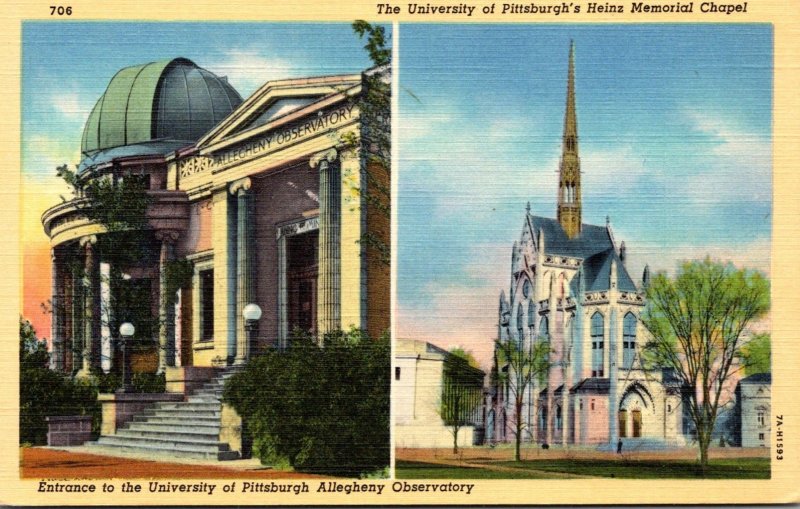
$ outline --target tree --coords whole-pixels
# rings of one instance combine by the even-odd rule
[[[523,408],[526,391],[531,384],[548,370],[549,366],[550,342],[541,339],[532,344],[529,350],[522,347],[522,342],[509,341],[496,341],[496,352],[498,364],[501,368],[498,373],[501,383],[506,386],[514,406],[513,411],[515,443],[515,461],[521,461],[520,451],[523,431],[527,428],[528,424],[523,419]]]
[[[748,342],[741,347],[740,352],[740,360],[744,368],[745,374],[747,376],[760,373],[766,373],[771,371],[771,338],[769,333],[762,333],[760,334],[754,334]]]
[[[458,435],[461,428],[474,423],[473,414],[475,409],[481,406],[483,394],[483,383],[484,373],[470,363],[469,359],[474,360],[471,354],[460,348],[453,348],[445,358],[443,364],[443,376],[441,401],[439,412],[445,424],[453,437],[453,453],[458,454]]]
[[[369,250],[375,253],[382,264],[388,267],[391,255],[389,233],[391,206],[390,202],[391,158],[391,86],[387,78],[392,54],[388,44],[385,27],[380,25],[374,25],[362,20],[357,20],[352,25],[354,32],[361,38],[366,38],[367,43],[364,47],[375,68],[363,74],[363,83],[362,94],[352,99],[358,107],[361,127],[359,135],[345,138],[341,140],[346,147],[360,147],[364,152],[366,164],[366,171],[362,171],[360,184],[352,190],[363,199],[368,209],[368,214],[380,220],[372,220],[372,227],[363,233],[359,241]]]
[[[699,451],[700,471],[704,476],[708,465],[708,449],[720,405],[720,396],[730,376],[737,368],[735,361],[741,354],[742,338],[749,324],[769,310],[769,284],[764,275],[756,270],[737,269],[731,264],[724,264],[707,259],[700,261],[684,262],[673,281],[662,272],[654,278],[647,289],[647,305],[641,319],[651,336],[644,345],[644,353],[654,364],[671,369],[684,388],[686,404],[696,429]]]

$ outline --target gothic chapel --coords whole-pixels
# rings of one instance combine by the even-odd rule
[[[639,319],[645,303],[643,289],[649,278],[649,269],[645,268],[641,285],[637,287],[625,266],[625,244],[616,242],[609,220],[604,227],[582,223],[582,194],[575,90],[574,47],[571,43],[569,56],[566,105],[559,176],[556,219],[532,215],[528,204],[521,236],[512,249],[511,284],[508,295],[501,291],[499,303],[498,338],[499,342],[516,342],[519,348],[530,349],[536,341],[550,341],[549,366],[547,373],[524,388],[523,440],[545,444],[616,445],[620,437],[627,447],[680,444],[684,442],[680,388],[667,371],[643,369],[639,356],[644,331]],[[487,419],[486,439],[490,442],[513,441],[516,427],[514,409],[504,377],[495,378]],[[499,365],[495,354],[495,372],[509,371],[510,367]]]

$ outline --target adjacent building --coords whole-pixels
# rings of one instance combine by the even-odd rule
[[[484,371],[469,365],[466,361],[428,342],[400,339],[395,344],[394,380],[392,387],[392,399],[394,407],[394,438],[396,447],[452,447],[454,443],[453,430],[457,422],[459,428],[457,442],[459,446],[469,446],[482,441],[483,425]]]
[[[761,373],[748,376],[738,382],[735,392],[734,423],[733,429],[734,437],[734,444],[743,447],[770,447],[771,413],[771,373]]]
[[[648,282],[650,270],[646,267],[638,285],[626,269],[626,244],[616,239],[609,220],[603,225],[585,224],[582,220],[582,190],[575,85],[574,49],[571,45],[569,54],[566,101],[555,218],[532,215],[529,203],[524,215],[522,233],[512,249],[509,291],[500,293],[499,306],[498,337],[500,342],[513,342],[518,348],[530,351],[536,342],[547,341],[550,346],[547,372],[520,390],[524,392],[523,422],[524,440],[550,444],[616,444],[620,438],[632,444],[683,444],[683,420],[680,387],[667,371],[643,369],[639,353],[643,332],[639,317],[645,305],[644,287]],[[509,396],[514,377],[496,356],[486,433],[489,442],[513,440],[515,414]]]

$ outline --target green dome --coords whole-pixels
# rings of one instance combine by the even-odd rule
[[[228,115],[242,102],[242,98],[227,81],[183,58],[156,62],[121,69],[113,78],[91,112],[84,128],[81,150],[83,155],[96,164],[104,159],[99,152],[114,148],[156,142],[161,146],[178,147],[183,141],[187,145],[196,141]]]

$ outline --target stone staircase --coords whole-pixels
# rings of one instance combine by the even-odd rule
[[[118,429],[115,435],[103,435],[95,442],[86,443],[90,446],[131,453],[168,455],[174,457],[214,460],[230,460],[239,459],[240,455],[238,451],[232,451],[227,443],[220,442],[221,416],[221,400],[224,383],[236,370],[228,369],[212,379],[188,397],[186,401],[168,402],[158,402]]]

